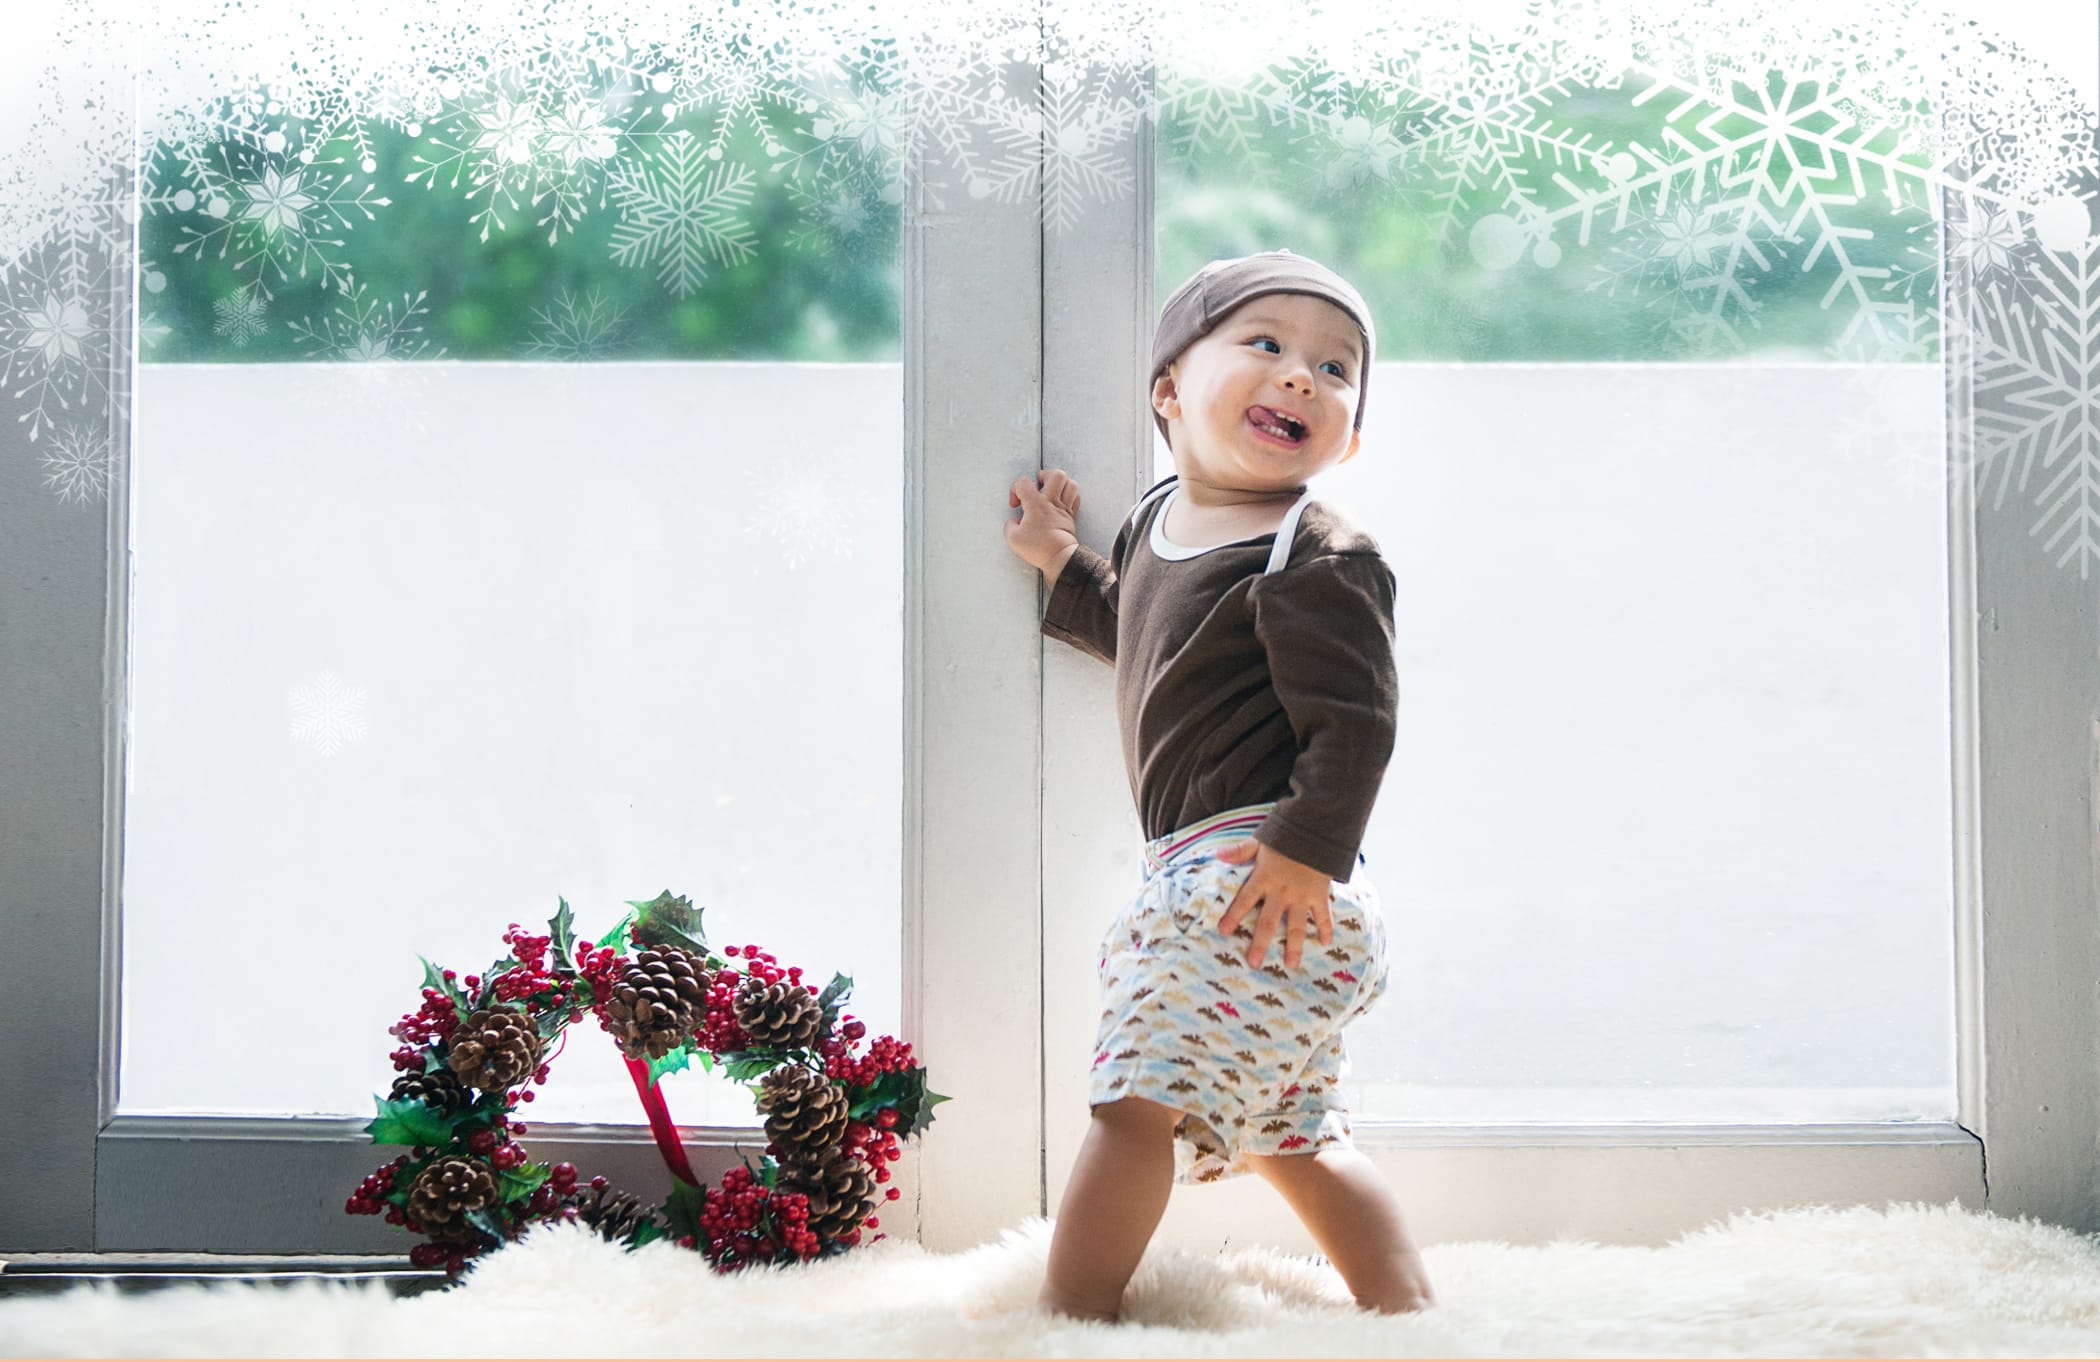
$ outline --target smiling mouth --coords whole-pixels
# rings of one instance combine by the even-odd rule
[[[1249,411],[1246,419],[1249,427],[1267,441],[1294,448],[1301,444],[1305,437],[1305,427],[1291,418],[1279,415],[1265,408],[1257,408]],[[1262,413],[1258,419],[1256,412]]]

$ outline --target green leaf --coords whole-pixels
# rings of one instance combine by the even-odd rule
[[[528,1164],[519,1168],[497,1170],[501,1199],[505,1202],[515,1202],[527,1198],[551,1177],[551,1164]]]
[[[679,1238],[688,1235],[698,1236],[701,1232],[700,1213],[707,1199],[706,1187],[688,1182],[674,1176],[672,1190],[663,1211],[672,1235]]]
[[[549,1007],[539,1012],[535,1019],[535,1030],[543,1042],[552,1042],[573,1021],[574,1015],[566,1004],[560,1007]]]
[[[504,1242],[506,1237],[502,1220],[486,1207],[465,1212],[465,1219],[477,1229],[500,1244]]]
[[[630,1251],[657,1240],[670,1237],[662,1225],[653,1219],[640,1222],[634,1232],[630,1245]]]
[[[850,977],[835,973],[834,978],[818,997],[821,1011],[821,1031],[828,1033],[835,1027],[837,1015],[852,987],[853,982]]]
[[[693,1052],[693,1057],[699,1064],[703,1072],[712,1072],[714,1067],[714,1059],[711,1053],[704,1049],[696,1047]]]
[[[695,909],[684,896],[673,896],[668,889],[649,902],[629,901],[640,913],[633,930],[634,940],[642,944],[675,946],[703,956],[707,955],[701,918],[704,909]]]
[[[446,979],[441,969],[419,954],[418,959],[423,963],[426,971],[424,987],[439,989],[452,1003],[460,1019],[464,1020],[471,1010],[463,993],[454,982]]]
[[[418,1099],[377,1099],[378,1116],[363,1128],[379,1144],[440,1146],[447,1144],[453,1139],[454,1119],[443,1116]]]
[[[558,896],[559,910],[549,923],[550,930],[552,958],[557,972],[575,972],[574,960],[575,940],[572,912],[564,897]]]
[[[630,934],[635,921],[635,914],[631,913],[622,918],[620,922],[596,943],[599,948],[611,948],[616,955],[624,953],[630,943]]]
[[[681,1046],[665,1053],[662,1057],[650,1059],[648,1063],[648,1080],[653,1085],[661,1076],[682,1071],[687,1068],[691,1058],[692,1051],[690,1046]]]
[[[779,1165],[776,1159],[770,1154],[762,1157],[762,1164],[758,1176],[758,1183],[769,1190],[777,1185],[779,1173]]]
[[[872,1083],[849,1095],[849,1117],[864,1120],[883,1107],[896,1107],[899,1120],[894,1132],[901,1141],[927,1128],[932,1122],[931,1107],[950,1098],[925,1089],[926,1071],[922,1067],[883,1073]]]
[[[750,1082],[793,1058],[788,1052],[773,1050],[740,1050],[724,1052],[716,1058],[723,1063],[725,1075],[738,1082]]]

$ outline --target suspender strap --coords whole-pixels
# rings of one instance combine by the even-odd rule
[[[1290,509],[1277,532],[1273,549],[1264,575],[1277,572],[1285,566],[1289,558],[1299,520],[1306,506],[1312,499],[1312,493],[1309,488]]]
[[[1304,510],[1313,498],[1313,491],[1309,488],[1291,507],[1276,533],[1275,541],[1264,575],[1280,571],[1288,562],[1300,518]],[[1170,477],[1146,493],[1130,514],[1129,520],[1132,524],[1147,505],[1173,491],[1178,484],[1178,477]]]

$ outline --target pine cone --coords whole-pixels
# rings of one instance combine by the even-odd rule
[[[687,1042],[701,1019],[709,977],[702,958],[674,946],[644,948],[614,984],[602,1024],[613,1035],[627,1059],[658,1058]]]
[[[492,1007],[475,1011],[461,1024],[449,1043],[448,1065],[462,1083],[486,1092],[506,1089],[535,1073],[540,1064],[543,1045],[528,1016],[520,1010]]]
[[[498,1202],[499,1192],[495,1175],[485,1162],[464,1156],[452,1155],[439,1158],[426,1167],[410,1186],[406,1215],[420,1223],[425,1233],[437,1242],[470,1243],[484,1236],[466,1220],[467,1212],[491,1207]]]
[[[762,986],[749,977],[735,999],[734,1010],[739,1027],[749,1036],[754,1047],[795,1049],[803,1047],[813,1041],[822,1022],[822,1007],[804,985],[784,981]]]
[[[827,1239],[849,1232],[862,1223],[875,1208],[875,1182],[870,1166],[855,1156],[833,1151],[815,1161],[783,1164],[775,1184],[780,1189],[807,1194],[809,1201],[808,1225],[811,1231]]]
[[[420,1101],[440,1115],[452,1115],[469,1105],[469,1096],[457,1076],[447,1068],[424,1073],[403,1073],[395,1079],[389,1094],[389,1100],[409,1100]]]
[[[762,1076],[755,1104],[766,1116],[765,1127],[768,1138],[777,1144],[781,1161],[800,1158],[806,1161],[841,1144],[848,1121],[849,1105],[845,1089],[828,1078],[797,1063],[780,1065]]]
[[[645,1222],[663,1224],[655,1208],[645,1205],[638,1196],[608,1186],[602,1189],[580,1188],[564,1199],[565,1204],[576,1207],[580,1220],[609,1242],[620,1242],[631,1238]]]

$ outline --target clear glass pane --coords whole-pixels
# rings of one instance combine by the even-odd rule
[[[1396,576],[1401,729],[1363,850],[1393,931],[1391,991],[1349,1034],[1351,1107],[1365,1119],[1415,1122],[1830,1121],[1945,1118],[1954,1112],[1950,666],[1944,396],[1938,345],[1940,221],[1916,169],[1932,162],[1929,139],[1874,160],[1875,194],[1854,194],[1849,175],[1744,186],[1759,129],[1654,77],[1553,79],[1521,38],[1448,61],[1450,34],[1423,20],[1421,46],[1391,61],[1392,41],[1343,70],[1300,66],[1221,78],[1190,66],[1162,72],[1157,143],[1156,306],[1205,261],[1286,246],[1334,266],[1367,297],[1380,333],[1359,455],[1315,483],[1379,540]],[[1666,206],[1645,169],[1700,159],[1708,173],[1673,182]],[[1828,221],[1831,235],[1770,225]],[[1155,471],[1176,471],[1162,439]]]
[[[259,91],[230,97],[218,133],[150,149],[134,452],[131,752],[125,834],[121,1111],[367,1115],[392,1081],[390,1025],[418,1005],[423,956],[464,976],[503,956],[507,923],[542,930],[565,898],[586,939],[667,889],[701,906],[711,947],[759,945],[818,984],[850,974],[848,1012],[878,1036],[900,1027],[902,408],[895,145],[796,141],[821,104],[723,108],[699,60],[652,71],[591,67],[591,88],[506,73],[426,90],[400,125],[298,117]],[[574,1025],[531,1119],[640,1123],[640,1106],[614,1044],[588,1016]],[[696,1068],[663,1080],[672,1115],[685,1124],[758,1125],[747,1091]],[[404,177],[449,155],[438,179]]]

